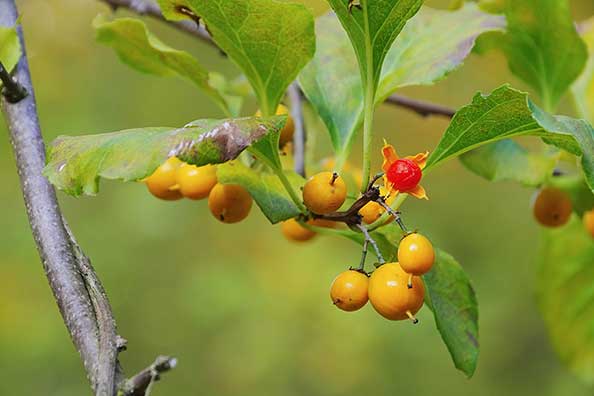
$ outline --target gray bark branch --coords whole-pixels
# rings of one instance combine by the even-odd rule
[[[81,357],[90,382],[95,394],[103,396],[115,395],[117,358],[115,322],[103,288],[90,263],[74,239],[63,219],[53,187],[42,174],[45,163],[45,148],[40,128],[35,99],[24,42],[22,29],[19,24],[17,28],[22,50],[22,55],[13,73],[14,80],[27,91],[28,96],[13,104],[4,95],[0,100],[0,104],[7,124],[21,182],[21,187],[32,232],[48,281],[73,342]],[[11,27],[17,23],[18,14],[14,0],[0,0],[0,26]]]

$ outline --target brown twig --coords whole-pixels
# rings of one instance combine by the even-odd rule
[[[195,37],[208,44],[217,48],[218,50],[218,47],[211,38],[206,29],[200,26],[194,21],[187,20],[177,21],[170,21],[165,18],[164,17],[158,5],[154,2],[150,0],[99,0],[107,4],[114,10],[121,8],[127,9],[141,15],[145,15],[159,20],[173,26],[178,29]]]
[[[9,103],[16,103],[23,99],[27,96],[27,90],[11,76],[8,70],[7,71],[5,67],[0,61],[0,79],[3,85],[1,93],[6,99]]]
[[[158,356],[154,363],[137,374],[125,382],[122,388],[123,396],[144,396],[148,394],[153,383],[159,380],[161,374],[175,367],[177,363],[177,359],[165,356]]]
[[[452,118],[456,111],[453,109],[440,105],[429,102],[414,99],[399,95],[393,94],[386,99],[385,103],[393,104],[415,112],[421,116],[426,117],[432,115],[438,115],[450,118]]]

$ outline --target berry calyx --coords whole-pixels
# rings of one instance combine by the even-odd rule
[[[425,237],[418,233],[411,233],[403,238],[399,245],[397,254],[399,263],[402,268],[406,273],[419,276],[428,272],[434,264],[435,258],[435,253],[431,242]]]
[[[570,217],[572,212],[572,203],[568,194],[556,188],[550,187],[546,187],[537,192],[533,200],[533,214],[537,221],[542,225],[548,227],[558,227],[566,224]]]
[[[168,159],[160,166],[148,177],[144,181],[150,193],[156,197],[165,200],[177,200],[182,198],[182,194],[178,191],[176,183],[176,175],[177,169],[181,166],[182,162],[177,157],[172,157]]]
[[[317,214],[326,214],[335,211],[341,207],[345,200],[347,191],[345,182],[338,174],[331,172],[320,172],[309,179],[303,187],[303,200],[308,209]]]
[[[279,104],[276,110],[276,115],[287,115],[287,119],[284,126],[280,132],[279,143],[279,147],[283,148],[282,147],[293,140],[294,131],[295,131],[294,121],[289,113],[289,109],[285,106],[283,104]],[[258,110],[255,115],[259,117],[262,115],[260,110]]]
[[[177,169],[176,176],[176,182],[179,187],[179,191],[184,197],[196,200],[206,198],[217,182],[216,166],[212,165],[207,165],[199,167],[187,164],[183,164]]]
[[[224,223],[236,223],[246,218],[250,211],[252,204],[252,199],[248,191],[238,185],[227,184],[225,185],[217,183],[210,192],[208,199],[208,205],[211,212],[218,220]]]
[[[361,272],[353,270],[349,270],[341,273],[335,278],[331,285],[330,296],[332,301],[335,306],[344,311],[350,312],[355,311],[363,307],[368,302],[368,293],[369,279],[367,275]]]
[[[402,320],[409,319],[416,323],[417,321],[414,316],[421,308],[424,302],[425,289],[422,279],[417,276],[412,276],[412,288],[407,287],[409,275],[401,267],[398,263],[387,263],[382,265],[373,272],[370,277],[368,294],[371,304],[378,313],[387,319],[392,320]]]
[[[391,164],[386,173],[386,176],[389,182],[393,185],[393,189],[401,192],[405,192],[413,190],[417,187],[422,177],[422,170],[418,164],[410,159],[406,158],[402,158],[397,160]]]
[[[286,239],[290,241],[300,242],[304,242],[309,240],[315,237],[316,233],[300,224],[296,219],[290,219],[281,223],[281,230]]]
[[[583,223],[585,228],[593,238],[594,236],[594,209],[585,212],[583,216]]]

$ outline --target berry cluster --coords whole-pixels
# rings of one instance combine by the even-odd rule
[[[171,201],[186,198],[194,200],[200,200],[208,197],[208,205],[213,216],[223,223],[234,223],[242,221],[249,215],[253,201],[248,191],[239,185],[218,183],[217,176],[217,169],[215,165],[196,166],[185,163],[175,157],[171,157],[144,180],[149,191],[157,198]],[[284,127],[280,132],[279,144],[281,148],[292,140],[294,132],[294,122],[288,114],[288,108],[281,104],[276,111],[276,115],[287,115],[287,120]],[[260,116],[260,110],[255,114]]]
[[[429,271],[434,263],[435,257],[432,245],[426,237],[417,233],[410,233],[401,240],[397,253],[398,262],[382,264],[369,275],[362,269],[350,269],[338,275],[331,285],[330,296],[333,303],[340,309],[348,312],[355,311],[363,307],[369,300],[376,311],[385,318],[391,320],[400,320],[409,319],[417,324],[417,320],[414,315],[421,309],[424,301],[425,289],[421,275]]]
[[[166,200],[177,200],[185,197],[190,199],[197,200],[208,198],[208,206],[214,217],[224,223],[235,223],[247,218],[252,206],[252,199],[249,193],[240,185],[222,184],[217,182],[216,165],[207,165],[199,167],[184,163],[175,157],[171,157],[148,177],[144,181],[149,191],[158,198]]]

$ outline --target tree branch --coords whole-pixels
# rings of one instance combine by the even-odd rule
[[[432,115],[438,115],[451,118],[453,117],[456,111],[453,109],[440,105],[428,102],[409,98],[401,95],[393,94],[386,99],[385,103],[393,104],[415,112],[421,116],[426,117]]]
[[[294,164],[295,172],[305,177],[305,150],[306,134],[302,109],[302,96],[297,82],[293,82],[288,89],[288,93],[290,104],[290,111],[294,122],[295,130],[293,140]]]
[[[145,15],[159,20],[195,37],[208,44],[217,48],[218,50],[218,47],[211,38],[206,29],[189,20],[175,21],[170,21],[165,19],[158,5],[154,2],[150,0],[99,0],[109,5],[114,11],[120,8],[124,8],[141,15]]]
[[[175,367],[177,363],[177,359],[165,356],[159,356],[152,365],[146,368],[133,377],[126,381],[122,388],[123,396],[144,396],[149,394],[152,384],[160,379],[161,374]]]
[[[42,174],[45,163],[45,148],[40,129],[21,25],[17,29],[23,53],[14,71],[14,80],[28,92],[28,96],[13,104],[6,97],[2,97],[0,104],[6,120],[16,161],[29,221],[48,281],[73,342],[81,357],[92,387],[97,395],[110,396],[116,393],[116,374],[117,358],[115,325],[109,304],[102,287],[90,263],[76,243],[62,217],[53,188]],[[18,15],[14,0],[0,0],[0,25],[10,27],[17,23]]]

